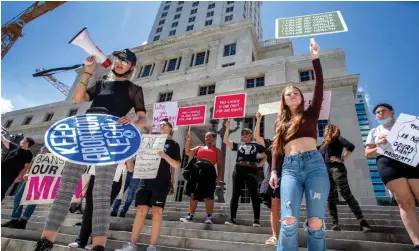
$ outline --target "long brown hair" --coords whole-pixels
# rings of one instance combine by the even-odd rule
[[[334,139],[339,137],[340,135],[340,130],[337,126],[332,124],[328,124],[327,126],[326,124],[324,135],[325,140],[324,142],[324,146],[326,146],[333,142]]]
[[[284,154],[285,141],[291,138],[298,130],[302,120],[304,109],[304,98],[303,94],[299,88],[295,86],[288,86],[282,91],[281,95],[281,99],[280,110],[277,118],[275,122],[274,127],[275,134],[273,143],[272,148],[274,154]],[[294,89],[298,90],[300,94],[302,99],[300,104],[297,109],[297,114],[294,116],[292,116],[292,112],[285,102],[285,92],[290,89]],[[291,126],[288,128],[285,127],[286,123],[291,122]]]

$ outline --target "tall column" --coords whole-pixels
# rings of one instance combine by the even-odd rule
[[[207,69],[208,71],[213,70],[216,68],[217,64],[218,55],[219,47],[219,41],[217,40],[215,41],[211,41],[209,44],[209,49],[210,53],[208,62],[207,67]]]
[[[155,57],[155,65],[151,79],[152,81],[156,81],[162,72],[163,68],[162,68],[164,63],[165,57],[162,55],[158,55],[160,56]]]
[[[187,68],[188,68],[191,58],[191,50],[189,49],[183,49],[181,50],[182,60],[179,69],[179,73],[185,73]]]

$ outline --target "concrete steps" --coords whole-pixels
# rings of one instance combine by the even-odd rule
[[[271,235],[269,219],[269,209],[262,205],[261,220],[262,227],[252,227],[253,219],[253,212],[250,204],[240,204],[238,212],[238,226],[228,226],[223,224],[225,220],[229,219],[229,204],[216,204],[214,211],[213,218],[215,224],[211,225],[203,224],[205,217],[205,210],[204,203],[199,204],[194,223],[180,223],[178,219],[188,212],[188,203],[181,203],[168,202],[164,212],[164,222],[158,244],[158,250],[231,250],[236,251],[270,250],[275,251],[275,247],[263,244]],[[343,231],[326,231],[328,250],[385,251],[410,251],[412,247],[410,239],[402,224],[397,207],[362,206],[365,217],[373,228],[374,232],[366,234],[360,232],[358,222],[347,206],[339,206],[340,225]],[[21,230],[2,228],[2,250],[32,250],[35,241],[39,239],[41,233],[49,211],[49,205],[39,205],[28,223],[26,230]],[[112,217],[107,248],[113,250],[120,247],[130,239],[133,220],[135,213],[135,208],[131,207],[126,218]],[[81,220],[81,215],[68,214],[56,243],[63,246],[57,246],[56,250],[69,250],[66,245],[76,240],[80,227],[73,225]],[[140,250],[145,250],[150,237],[151,229],[151,215],[148,215],[143,231],[140,237],[138,246]],[[11,198],[6,198],[2,203],[2,223],[11,216],[12,202]],[[299,247],[307,247],[307,235],[300,222],[299,235]],[[304,204],[301,208],[302,222],[306,218]],[[327,216],[326,227],[330,229],[332,220]]]

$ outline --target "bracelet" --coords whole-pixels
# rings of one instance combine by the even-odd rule
[[[92,73],[86,72],[83,73],[85,74],[89,74],[87,75],[93,76]]]
[[[82,81],[81,81],[78,83],[84,86],[87,87],[87,84]]]

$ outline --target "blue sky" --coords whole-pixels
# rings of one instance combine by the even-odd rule
[[[350,32],[315,37],[317,41],[323,49],[340,48],[345,49],[348,74],[360,74],[360,86],[367,94],[369,103],[373,105],[379,102],[391,103],[397,112],[419,115],[419,31],[418,27],[419,13],[419,3],[407,2],[264,2],[261,11],[264,39],[274,38],[274,24],[276,18],[313,14],[337,10],[341,10]],[[26,25],[24,29],[24,37],[20,38],[2,61],[1,76],[1,107],[3,112],[9,109],[19,109],[63,100],[64,96],[44,79],[31,77],[36,68],[51,68],[81,63],[87,55],[83,50],[76,46],[67,43],[83,26],[88,26],[90,36],[106,54],[121,48],[140,46],[147,39],[159,6],[160,2],[69,2]],[[32,2],[1,2],[1,23],[3,24],[29,6]],[[293,38],[295,55],[307,53],[308,38]],[[55,75],[59,80],[68,85],[72,85],[76,75],[73,71]]]

